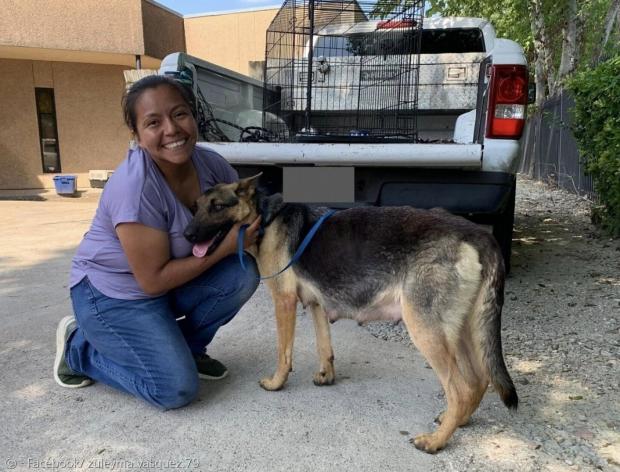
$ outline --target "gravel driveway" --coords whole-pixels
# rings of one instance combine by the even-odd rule
[[[449,447],[438,456],[436,471],[458,471],[618,470],[620,465],[620,363],[620,243],[603,236],[589,221],[589,203],[571,194],[528,179],[520,179],[517,188],[517,210],[512,272],[506,284],[506,301],[503,314],[503,336],[505,357],[520,397],[520,405],[517,414],[511,414],[498,401],[489,401],[489,394],[467,427],[456,433]],[[396,342],[410,343],[403,326],[376,322],[367,327],[377,337]]]

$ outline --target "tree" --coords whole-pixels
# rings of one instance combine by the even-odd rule
[[[601,41],[594,51],[593,62],[595,64],[601,62],[612,31],[615,25],[618,25],[618,29],[620,30],[620,0],[611,0],[608,10],[605,17],[604,25],[605,25],[603,37]],[[620,43],[618,46],[620,49]]]
[[[528,5],[531,32],[533,40],[535,61],[536,104],[537,108],[540,108],[547,96],[547,89],[551,95],[555,88],[553,69],[548,37],[546,30],[545,17],[542,4],[542,0],[531,0]]]
[[[582,24],[579,12],[577,6],[577,0],[568,0],[568,7],[567,16],[562,31],[562,47],[560,63],[557,76],[558,82],[562,83],[564,79],[574,71],[579,60],[579,55],[580,51],[578,45],[582,32],[581,26]]]

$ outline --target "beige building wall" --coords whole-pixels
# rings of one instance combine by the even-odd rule
[[[266,30],[277,12],[278,8],[184,18],[147,0],[84,0],[77,2],[61,0],[0,0],[0,102],[3,112],[0,117],[0,190],[18,189],[53,188],[53,174],[43,174],[35,98],[35,87],[54,88],[59,147],[62,174],[77,174],[79,188],[89,187],[87,172],[91,169],[115,169],[126,154],[129,135],[123,122],[120,102],[124,86],[123,71],[135,66],[135,55],[141,55],[143,68],[156,69],[164,56],[172,52],[182,51],[247,75],[252,73],[251,63],[264,60]]]
[[[32,63],[28,61],[0,60],[0,102],[2,106],[0,117],[0,188],[18,189],[23,188],[36,188],[41,186],[36,176],[42,173],[42,164],[40,154],[38,126],[34,93],[34,81]]]
[[[91,169],[113,169],[125,158],[129,134],[123,122],[120,101],[124,89],[123,66],[0,59],[0,101],[3,105],[3,112],[0,117],[0,189],[53,188],[53,174],[43,174],[35,98],[35,87],[54,88],[62,174],[78,174],[78,187],[88,187],[87,172]]]
[[[146,55],[162,59],[167,55],[173,52],[185,51],[185,34],[183,17],[159,7],[147,1],[142,0],[142,19],[144,31],[144,46]]]
[[[225,14],[217,14],[185,18],[186,49],[187,53],[248,76],[251,72],[250,61],[263,61],[265,56],[266,36],[266,30],[278,11],[277,7],[272,9],[258,10]]]
[[[144,54],[144,43],[141,0],[83,0],[70,2],[59,0],[0,0],[0,45],[38,48],[138,54]]]
[[[63,172],[84,173],[91,169],[114,169],[125,157],[129,140],[129,133],[122,119],[121,100],[125,85],[123,72],[126,68],[121,66],[69,63],[52,63],[61,161]],[[88,182],[82,182],[87,187]]]

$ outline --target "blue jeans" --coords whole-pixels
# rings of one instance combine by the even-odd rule
[[[66,360],[72,370],[143,399],[149,403],[162,409],[178,408],[191,402],[198,394],[198,374],[193,356],[203,353],[219,328],[230,321],[258,287],[258,272],[253,258],[247,256],[248,270],[244,272],[235,256],[229,256],[190,282],[160,297],[138,300],[124,300],[107,297],[92,286],[87,277],[71,289],[71,299],[79,327],[66,342]]]

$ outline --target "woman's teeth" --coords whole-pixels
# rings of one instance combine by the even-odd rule
[[[179,147],[184,145],[186,142],[186,140],[181,140],[176,142],[164,145],[163,147],[167,149],[175,149]]]

